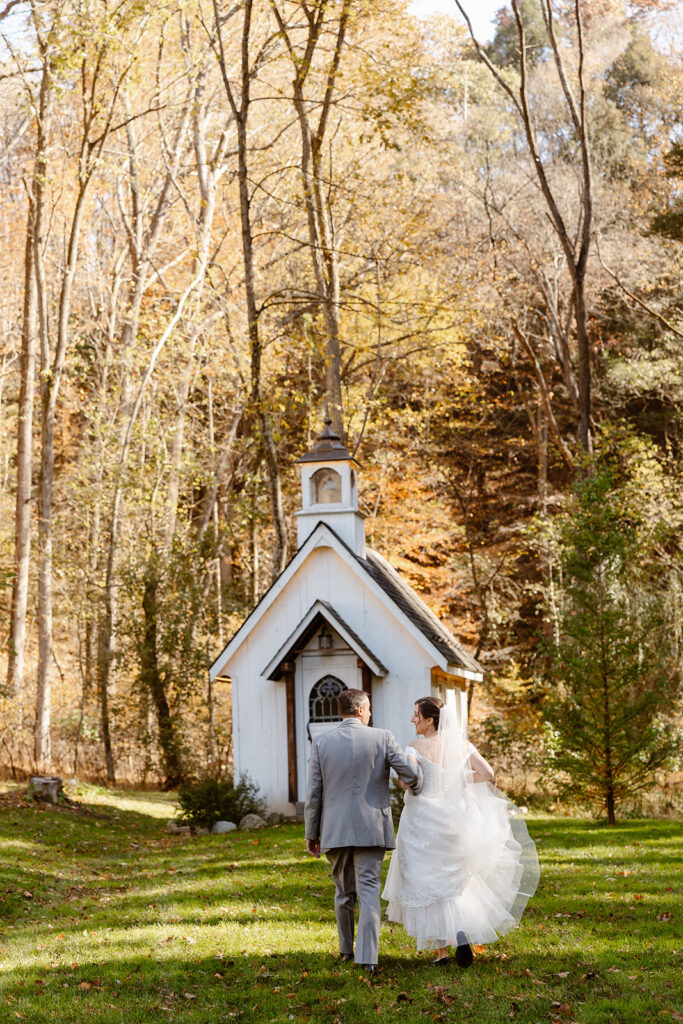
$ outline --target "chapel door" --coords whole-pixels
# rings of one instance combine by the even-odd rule
[[[335,649],[324,651],[307,649],[297,658],[296,675],[296,728],[299,800],[304,801],[308,776],[308,767],[313,740],[323,731],[336,727],[341,720],[337,707],[337,697],[344,689],[362,687],[362,679],[356,654],[349,647],[342,648],[335,633]]]

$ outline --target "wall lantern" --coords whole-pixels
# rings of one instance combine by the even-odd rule
[[[325,624],[322,628],[318,636],[318,646],[320,650],[331,650],[333,646],[333,637],[331,632]]]

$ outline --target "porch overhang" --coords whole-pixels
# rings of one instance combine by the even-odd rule
[[[276,681],[286,677],[292,663],[322,625],[326,624],[336,631],[355,653],[362,664],[370,671],[373,676],[381,678],[387,675],[388,671],[381,661],[368,647],[328,602],[317,600],[264,669],[262,675],[267,679]]]
[[[444,671],[440,666],[433,666],[431,669],[431,684],[437,686],[443,686],[449,689],[458,689],[466,691],[468,687],[468,681],[476,681],[481,680],[482,676],[466,670],[461,667],[448,664],[448,671]]]

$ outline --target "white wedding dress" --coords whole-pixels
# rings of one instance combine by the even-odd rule
[[[387,917],[401,924],[416,940],[418,950],[457,945],[458,932],[464,932],[471,944],[490,944],[518,924],[527,902],[538,884],[539,868],[535,845],[529,836],[523,817],[504,795],[489,783],[473,781],[468,759],[476,748],[459,738],[459,769],[456,777],[412,747],[405,752],[419,760],[425,780],[419,796],[407,791],[397,837],[382,898],[388,900]]]

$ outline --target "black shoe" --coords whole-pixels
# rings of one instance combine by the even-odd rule
[[[439,967],[443,967],[449,964],[450,960],[449,956],[447,955],[434,959],[431,965]]]
[[[364,964],[363,967],[364,972],[368,974],[373,975],[377,972],[377,966],[373,964]]]
[[[340,953],[340,958],[342,962],[349,962],[353,960],[353,953]]]
[[[458,932],[457,937],[457,947],[455,956],[456,962],[459,966],[464,968],[468,967],[472,964],[474,957],[471,947],[464,932]]]

